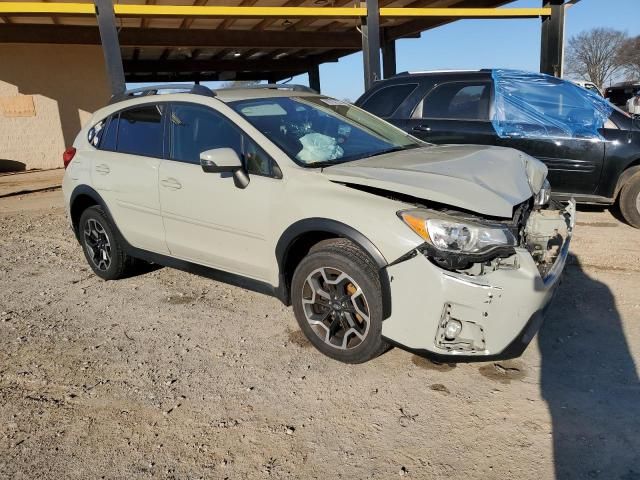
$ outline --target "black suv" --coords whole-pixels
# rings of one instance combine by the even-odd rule
[[[383,118],[415,136],[435,144],[482,144],[512,147],[538,158],[547,165],[554,198],[561,200],[573,197],[580,203],[611,204],[618,202],[623,216],[633,226],[640,228],[640,133],[637,120],[602,99],[569,82],[544,75],[496,70],[403,73],[377,83],[357,100],[356,105]],[[505,110],[508,122],[504,122]]]

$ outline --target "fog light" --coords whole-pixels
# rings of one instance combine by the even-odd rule
[[[449,319],[446,324],[444,333],[447,340],[454,340],[458,336],[462,329],[462,325],[460,321],[453,319]]]

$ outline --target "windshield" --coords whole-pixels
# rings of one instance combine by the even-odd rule
[[[413,148],[426,145],[403,131],[372,115],[348,103],[325,97],[304,96],[306,97],[279,97],[255,99],[230,102],[229,105],[278,146],[299,165],[310,167],[327,166],[399,150]]]

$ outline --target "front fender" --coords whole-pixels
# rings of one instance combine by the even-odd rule
[[[287,280],[292,272],[286,272],[287,259],[292,247],[298,238],[311,232],[327,233],[350,240],[364,250],[377,265],[379,272],[383,298],[383,319],[391,315],[391,293],[389,277],[386,270],[388,262],[376,246],[364,235],[352,227],[336,220],[315,217],[300,220],[294,223],[283,232],[276,245],[276,255],[279,271],[279,280],[280,288],[285,290],[282,293],[286,303],[290,303],[289,292],[289,286]]]

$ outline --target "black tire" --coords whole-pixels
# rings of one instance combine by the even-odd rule
[[[632,226],[636,228],[640,228],[640,172],[639,172],[630,177],[629,179],[622,188],[618,200],[620,210],[625,220]]]
[[[348,239],[331,239],[317,243],[297,267],[292,278],[291,297],[294,311],[298,324],[309,341],[322,353],[336,360],[346,363],[363,363],[376,357],[388,350],[389,346],[381,337],[383,313],[382,296],[378,268],[366,253]],[[329,293],[335,300],[342,293],[343,302],[325,300],[325,297],[316,297],[326,305],[303,303],[304,299],[310,301],[311,284],[307,282],[309,276],[317,275],[321,283],[323,278],[330,278],[317,273],[320,269],[328,276],[337,275],[336,280],[340,278],[339,272],[349,277],[341,282],[345,284],[327,285],[323,282],[325,293]],[[324,326],[316,324],[313,328],[306,316],[312,310],[311,315],[326,318]],[[341,323],[340,330],[331,338],[334,322]],[[330,342],[343,343],[339,346],[327,343],[320,335],[326,335]],[[351,295],[359,289],[361,293]],[[333,306],[338,306],[339,310],[335,310]]]
[[[78,227],[80,241],[86,260],[96,275],[105,280],[113,280],[121,278],[125,275],[132,264],[132,259],[127,255],[117,239],[114,228],[106,216],[101,206],[93,206],[86,209],[81,215]],[[95,235],[91,235],[87,233],[93,230],[99,232],[97,237],[102,237],[103,232],[106,240],[102,239],[102,243],[97,247],[93,247],[89,244],[98,241]],[[97,252],[107,251],[109,260],[108,262]]]

